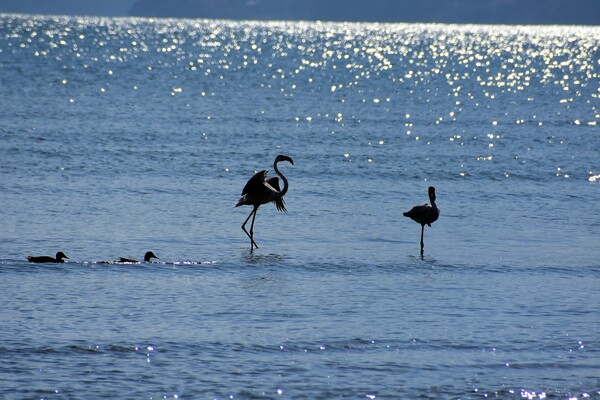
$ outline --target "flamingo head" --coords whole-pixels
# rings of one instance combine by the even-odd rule
[[[277,156],[274,162],[275,164],[281,161],[287,161],[294,165],[294,162],[292,158],[288,156],[279,154],[281,155],[279,155]]]
[[[431,186],[428,189],[428,191],[429,197],[431,201],[435,201],[436,200],[435,187]]]

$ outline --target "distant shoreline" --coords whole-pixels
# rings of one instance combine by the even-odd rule
[[[81,2],[77,0],[59,0],[51,3],[38,0],[7,0],[0,5],[0,13],[13,13],[39,15],[67,15],[111,17],[178,18],[227,20],[276,21],[406,23],[470,24],[483,25],[559,25],[600,26],[600,0],[530,0],[526,1],[506,0],[358,0],[149,0],[106,0],[100,4]]]
[[[472,0],[425,0],[413,1],[385,0],[233,0],[224,1],[204,0],[137,0],[132,6],[129,12],[130,16],[196,18],[244,20],[321,21],[334,22],[430,23],[455,24],[564,25],[600,25],[600,2],[593,0],[529,0],[525,2]]]
[[[479,27],[494,26],[507,29],[520,27],[527,28],[533,27],[550,29],[554,27],[561,28],[575,28],[600,29],[600,25],[570,24],[520,24],[498,23],[454,23],[432,22],[405,22],[401,21],[395,22],[367,21],[340,21],[312,20],[264,20],[242,19],[214,18],[186,17],[160,17],[138,16],[107,16],[103,15],[63,14],[25,13],[0,12],[0,17],[7,16],[32,17],[71,18],[82,18],[126,20],[135,19],[145,20],[150,22],[163,20],[166,21],[172,20],[203,21],[215,21],[247,23],[295,23],[318,24],[354,24],[359,25],[363,24],[368,25],[415,25],[436,26]]]

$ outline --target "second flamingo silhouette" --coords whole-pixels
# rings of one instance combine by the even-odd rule
[[[257,211],[260,205],[271,202],[275,203],[277,210],[287,212],[283,198],[288,189],[288,181],[284,175],[278,170],[278,163],[282,161],[287,161],[293,165],[294,163],[291,157],[283,155],[278,155],[275,159],[273,166],[275,173],[283,180],[283,189],[280,189],[278,176],[267,178],[268,171],[264,170],[257,172],[254,176],[249,179],[242,192],[242,196],[237,202],[236,207],[244,205],[252,205],[253,209],[242,225],[242,230],[247,234],[251,241],[251,252],[258,247],[253,238],[253,229]],[[251,217],[253,217],[249,233],[245,227]]]
[[[435,193],[435,189],[432,185],[428,189],[428,193],[430,201],[430,204],[425,203],[414,207],[410,210],[403,213],[403,215],[410,218],[422,226],[421,237],[420,246],[421,244],[421,256],[423,256],[424,250],[424,243],[423,239],[424,233],[424,227],[426,224],[429,226],[438,219],[440,212],[435,203],[436,197]]]

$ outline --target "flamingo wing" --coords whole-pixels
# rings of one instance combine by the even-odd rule
[[[427,203],[413,207],[410,211],[403,213],[403,215],[410,218],[416,222],[423,225],[429,225],[437,220],[439,216],[439,209],[433,207],[429,204]]]
[[[403,215],[412,219],[416,222],[422,224],[427,224],[428,217],[431,211],[431,206],[426,203],[414,207],[409,211],[404,213]]]
[[[265,180],[265,183],[270,186],[276,191],[278,192],[281,191],[279,183],[279,178],[276,176],[272,177],[271,177]]]
[[[249,194],[253,194],[262,191],[264,187],[264,183],[268,170],[263,170],[258,172],[249,179],[244,187],[242,192],[242,196]]]

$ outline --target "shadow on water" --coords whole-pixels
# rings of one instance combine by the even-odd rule
[[[408,263],[409,265],[413,265],[417,264],[422,265],[427,265],[432,267],[438,264],[438,260],[435,257],[427,255],[409,255],[408,257],[407,255]]]
[[[247,264],[256,265],[275,265],[279,264],[290,258],[285,255],[275,254],[257,254],[254,252],[244,251],[241,256],[241,261]]]

